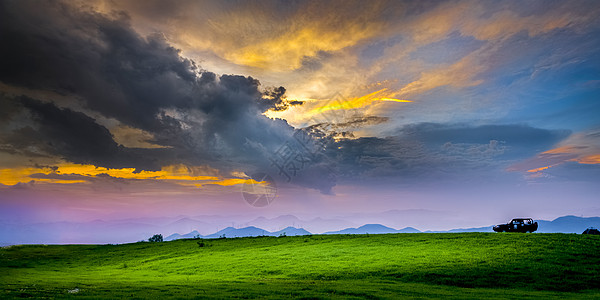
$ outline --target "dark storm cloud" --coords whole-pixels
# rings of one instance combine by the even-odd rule
[[[400,136],[383,138],[370,137],[342,140],[338,142],[338,148],[334,151],[338,163],[339,173],[351,178],[363,178],[387,176],[400,176],[408,172],[415,173],[417,168],[423,168],[429,163],[426,159],[427,152],[418,141],[404,139]]]
[[[123,147],[115,142],[110,132],[104,127],[100,125],[92,118],[83,113],[56,107],[54,103],[43,102],[23,96],[9,101],[14,102],[29,112],[33,126],[25,126],[4,137],[5,146],[4,151],[23,154],[27,156],[32,154],[25,149],[35,148],[39,154],[45,154],[60,157],[72,162],[82,164],[91,164],[111,168],[133,167],[138,169],[155,170],[160,169],[162,163],[155,160],[151,156],[162,157],[168,161],[167,151],[174,151],[167,149],[134,149]]]
[[[458,125],[449,125],[430,123],[422,123],[407,126],[401,129],[400,134],[417,137],[429,145],[443,144],[447,142],[458,143],[487,143],[491,140],[504,141],[512,147],[521,147],[537,151],[536,148],[545,149],[553,145],[559,141],[567,137],[571,132],[567,130],[548,130],[532,127],[525,125],[512,124],[504,125],[484,125],[480,126]]]
[[[301,105],[305,102],[294,100],[288,100],[285,95],[286,89],[280,86],[281,87],[268,89],[265,93],[265,97],[262,102],[265,107],[273,111],[282,111],[287,110],[290,106]]]
[[[97,110],[109,117],[114,117],[127,124],[145,129],[160,127],[155,117],[161,107],[186,101],[185,93],[189,91],[194,80],[194,66],[191,61],[179,58],[177,50],[169,46],[159,35],[145,39],[136,34],[130,27],[125,16],[114,19],[92,13],[80,12],[58,2],[25,2],[3,2],[0,36],[5,46],[1,48],[0,79],[6,83],[38,89],[46,89],[81,96],[90,108]]]
[[[263,168],[268,165],[267,156],[291,134],[293,128],[282,120],[271,120],[261,114],[269,109],[282,110],[302,103],[286,100],[284,87],[271,89],[264,95],[260,90],[258,80],[248,77],[232,75],[219,76],[198,68],[193,61],[184,58],[159,33],[145,38],[138,35],[131,27],[126,14],[102,15],[59,2],[14,1],[0,3],[0,39],[3,45],[0,49],[0,81],[11,86],[56,93],[80,100],[86,111],[98,112],[104,117],[116,119],[122,124],[149,132],[155,137],[151,142],[166,147],[159,149],[143,149],[122,147],[115,142],[110,131],[84,113],[61,107],[61,103],[48,103],[48,99],[34,99],[14,97],[7,94],[1,96],[2,106],[12,107],[10,101],[28,110],[34,118],[7,135],[8,125],[3,127],[3,144],[13,145],[2,150],[15,152],[33,145],[49,155],[55,155],[77,163],[90,163],[106,167],[134,167],[140,170],[155,170],[163,165],[174,163],[207,164],[223,171]],[[18,110],[3,110],[3,119],[14,119]]]
[[[20,100],[22,105],[30,111],[39,128],[34,129],[36,140],[46,142],[36,144],[45,145],[52,151],[57,151],[53,154],[63,155],[73,161],[79,163],[93,163],[99,160],[103,161],[113,157],[119,156],[120,147],[113,139],[109,131],[104,127],[97,124],[95,120],[84,114],[79,112],[74,112],[68,109],[63,109],[57,108],[53,103],[43,103],[23,96]],[[93,158],[92,162],[89,158]]]
[[[395,135],[385,138],[369,137],[342,140],[337,143],[337,149],[328,151],[329,156],[335,156],[339,165],[340,174],[350,178],[388,177],[420,179],[447,177],[463,178],[479,176],[483,173],[489,173],[489,169],[502,170],[518,159],[523,159],[541,150],[546,150],[568,136],[570,131],[558,130],[548,130],[521,125],[493,125],[477,126],[426,123],[408,125],[397,131]]]
[[[360,116],[362,115],[344,116],[342,112],[339,116],[323,114],[317,116],[313,119],[316,123],[305,128],[305,129],[312,133],[314,137],[321,137],[341,139],[355,138],[354,131],[368,126],[381,124],[387,122],[389,118],[380,116],[368,115]],[[337,122],[329,122],[329,119],[338,119],[342,120]]]

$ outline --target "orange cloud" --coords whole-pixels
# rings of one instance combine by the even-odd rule
[[[552,167],[568,162],[576,162],[580,164],[600,164],[600,135],[595,131],[590,133],[578,133],[572,135],[564,141],[557,147],[543,152],[532,158],[508,168],[508,171],[523,171],[525,170],[529,173],[535,173],[540,172]]]
[[[579,159],[578,162],[584,164],[600,164],[600,154],[594,154],[596,155],[591,155],[585,156]]]
[[[379,27],[375,23],[364,25],[349,22],[341,25],[344,27],[336,30],[332,28],[320,27],[315,25],[303,28],[295,28],[281,35],[239,48],[230,48],[222,54],[225,58],[237,64],[275,71],[284,71],[297,69],[301,67],[303,59],[315,56],[320,51],[336,51],[354,45],[359,41],[375,35]]]
[[[234,178],[229,178],[220,181],[214,182],[210,182],[210,184],[214,184],[224,186],[230,186],[240,184],[261,184],[265,182],[258,182],[252,179]]]
[[[581,148],[576,146],[570,145],[566,145],[568,146],[563,146],[548,150],[542,153],[543,154],[558,154],[573,153],[577,153]]]
[[[20,168],[16,168],[0,169],[0,184],[9,185],[13,185],[17,184],[21,182],[28,182],[33,180],[30,175],[42,173],[43,174],[48,174],[52,173],[52,169],[40,168],[33,168],[24,167]],[[40,181],[46,181],[45,179]],[[61,183],[67,183],[66,181]]]
[[[549,168],[553,166],[544,166],[546,167],[542,167],[534,169],[529,170],[526,172],[533,173],[538,172]]]
[[[418,79],[406,85],[395,93],[404,96],[410,96],[426,92],[433,89],[444,86],[463,87],[469,87],[481,84],[483,80],[476,80],[475,77],[485,70],[486,66],[481,61],[486,54],[485,53],[493,49],[484,47],[464,57],[454,64],[442,66],[430,71],[422,72]]]
[[[583,164],[600,164],[600,154],[594,153],[592,152],[600,151],[600,148],[578,145],[566,145],[568,146],[563,146],[543,152],[542,154],[573,154],[577,156],[573,158],[567,160],[577,162]]]
[[[0,184],[7,185],[14,185],[21,182],[28,182],[32,181],[48,183],[59,183],[63,184],[76,183],[84,183],[89,179],[94,178],[100,175],[108,175],[114,178],[137,180],[155,180],[171,182],[177,184],[187,186],[193,185],[198,187],[208,183],[224,186],[231,186],[246,183],[252,183],[252,179],[234,178],[223,178],[211,175],[202,175],[199,173],[210,171],[202,167],[191,167],[183,165],[176,165],[166,166],[158,171],[142,171],[138,172],[133,168],[128,168],[112,169],[90,165],[70,164],[64,163],[54,167],[27,167],[0,169]],[[39,178],[39,174],[48,175],[59,175],[59,177],[53,178]],[[60,175],[78,175],[80,176],[70,178],[66,176],[60,177]]]

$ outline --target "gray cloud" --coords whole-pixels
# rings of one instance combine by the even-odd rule
[[[505,174],[504,169],[517,160],[529,157],[541,149],[546,150],[568,136],[570,132],[562,130],[548,130],[521,125],[493,125],[475,126],[429,123],[407,125],[397,131],[395,135],[385,138],[369,137],[354,139],[347,139],[339,141],[336,148],[327,152],[330,157],[336,157],[340,174],[344,174],[345,178],[351,181],[387,177],[405,180],[440,179],[461,180],[489,176],[496,174]],[[491,168],[499,172],[489,172]]]
[[[421,141],[431,148],[436,148],[441,147],[448,142],[455,144],[463,144],[484,145],[488,144],[493,140],[503,143],[508,149],[502,153],[508,158],[521,157],[531,155],[540,151],[546,150],[567,137],[572,133],[568,130],[548,130],[520,124],[490,125],[474,126],[459,124],[422,123],[405,126],[398,133],[405,136],[410,136]]]
[[[286,100],[284,87],[268,89],[266,94],[261,93],[259,81],[250,77],[231,75],[219,76],[201,69],[192,61],[184,58],[159,34],[141,38],[131,27],[126,14],[105,15],[78,9],[61,2],[22,2],[0,2],[0,38],[5,46],[0,48],[0,81],[8,85],[36,90],[50,91],[80,100],[86,111],[96,112],[107,118],[115,119],[122,124],[149,132],[155,137],[151,142],[166,147],[159,149],[140,149],[123,147],[115,142],[109,130],[84,113],[61,107],[61,103],[49,103],[47,99],[35,99],[11,96],[7,93],[0,95],[1,106],[13,108],[2,112],[3,120],[13,119],[13,123],[19,123],[16,131],[4,123],[2,127],[3,151],[13,152],[33,147],[49,155],[55,155],[77,163],[90,163],[107,167],[135,167],[139,170],[153,170],[170,163],[206,164],[224,171],[258,168],[267,164],[266,156],[291,135],[293,128],[282,120],[272,120],[262,115],[267,109],[282,110],[301,103]],[[23,109],[29,112],[31,120],[17,120],[16,113],[22,113]]]
[[[116,143],[111,134],[104,126],[100,125],[92,118],[81,112],[76,112],[66,108],[59,108],[53,103],[40,101],[23,96],[16,99],[1,98],[7,102],[13,102],[27,112],[31,117],[30,124],[8,133],[2,139],[4,146],[2,150],[12,153],[22,154],[28,156],[36,155],[60,157],[72,162],[82,164],[93,164],[110,168],[134,167],[139,170],[159,170],[163,163],[175,160],[173,155],[176,150],[163,148],[153,149],[128,148]],[[165,160],[158,162],[158,158]]]
[[[291,106],[301,105],[305,102],[294,100],[288,100],[285,95],[286,89],[281,86],[277,88],[271,88],[264,92],[265,96],[262,101],[266,108],[275,111],[282,111],[286,110]]]

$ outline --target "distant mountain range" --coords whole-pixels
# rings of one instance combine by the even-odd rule
[[[342,230],[325,232],[324,234],[376,234],[399,233],[419,233],[420,231],[416,229],[411,227],[407,227],[399,230],[384,226],[380,224],[367,224],[356,228],[347,228]]]
[[[147,239],[154,234],[161,233],[169,240],[198,237],[207,238],[257,236],[278,236],[284,233],[288,236],[314,234],[358,234],[413,233],[422,232],[412,227],[401,226],[412,219],[407,217],[404,221],[399,221],[393,225],[390,219],[401,220],[403,216],[424,213],[420,211],[389,211],[381,213],[380,222],[371,222],[376,216],[372,214],[358,215],[351,222],[340,217],[329,219],[316,218],[308,220],[302,220],[292,215],[285,215],[273,218],[255,217],[244,220],[238,216],[199,216],[189,217],[133,219],[110,221],[99,220],[88,222],[64,222],[21,224],[0,221],[0,246],[19,244],[83,244],[128,243]],[[586,217],[564,216],[551,221],[537,220],[539,227],[537,233],[581,233],[588,227],[600,228],[600,217]],[[492,232],[492,225],[483,227],[453,229],[445,231],[423,231],[426,232]],[[435,217],[434,213],[425,210],[425,213]],[[368,225],[357,226],[358,222]],[[381,222],[387,225],[375,224]],[[237,220],[236,224],[230,221]]]
[[[230,238],[241,237],[264,236],[290,236],[307,235],[311,235],[311,233],[301,228],[288,227],[284,229],[278,231],[270,232],[263,229],[252,226],[241,228],[228,227],[215,233],[209,235],[201,236],[197,231],[193,231],[187,234],[181,235],[176,233],[169,236],[164,239],[168,241],[185,238],[218,238],[223,237]]]
[[[293,215],[283,215],[273,218],[259,217],[247,222],[239,224],[244,227],[251,226],[262,228],[271,231],[276,231],[286,227],[303,228],[311,232],[322,232],[339,229],[340,228],[346,228],[359,225],[353,222],[339,219],[324,219],[319,217],[308,220],[302,220]]]
[[[573,216],[564,216],[556,219],[552,221],[547,221],[541,220],[537,221],[539,227],[537,232],[546,233],[582,233],[586,229],[590,227],[600,228],[600,217],[591,217],[585,218]]]
[[[288,236],[307,235],[313,234],[302,228],[288,227],[282,230],[271,232],[250,225],[249,227],[239,228],[228,227],[215,233],[203,236],[196,231],[191,232],[183,235],[177,234],[173,234],[167,237],[166,240],[172,240],[184,238],[191,238],[198,237],[202,238],[237,237],[266,236],[277,236],[284,235]],[[600,217],[591,217],[587,218],[572,216],[564,216],[551,221],[537,220],[539,227],[537,232],[542,233],[582,233],[586,228],[593,227],[600,228]],[[379,224],[368,224],[355,228],[348,228],[336,231],[329,231],[321,234],[377,234],[400,233],[419,233],[422,232],[412,227],[406,227],[402,229],[396,229]],[[493,225],[484,227],[455,229],[444,231],[425,231],[425,233],[447,233],[470,232],[492,232]]]

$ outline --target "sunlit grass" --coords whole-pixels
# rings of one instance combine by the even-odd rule
[[[397,296],[439,298],[479,298],[484,297],[505,298],[552,297],[595,298],[600,296],[600,237],[566,234],[521,234],[461,233],[457,234],[412,234],[270,237],[204,240],[205,246],[199,247],[196,240],[182,240],[160,243],[142,243],[114,245],[14,246],[0,250],[0,281],[2,288],[1,297],[130,297],[151,298],[159,296],[228,298],[233,297],[270,297],[275,298],[290,297],[396,298]]]

